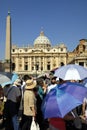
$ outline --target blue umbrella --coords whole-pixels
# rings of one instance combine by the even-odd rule
[[[84,80],[83,78],[83,83],[82,83],[87,89],[87,76]]]
[[[42,110],[44,117],[45,118],[58,117],[62,117],[62,118],[68,113],[74,109],[76,107],[82,104],[83,102],[84,97],[87,97],[87,90],[84,86],[79,84],[80,83],[75,83],[67,82],[61,85],[59,85],[54,88],[48,93],[43,101],[42,106]]]
[[[84,96],[85,97],[87,97],[87,88],[83,85],[79,83],[75,82],[66,82],[61,85],[57,86],[58,88],[67,93],[68,93],[73,96],[77,99],[81,101],[83,103]]]

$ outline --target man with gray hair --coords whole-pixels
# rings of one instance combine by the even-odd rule
[[[13,85],[9,88],[7,93],[7,97],[6,108],[7,106],[6,113],[6,124],[5,128],[6,126],[5,130],[12,130],[12,128],[8,128],[12,125],[14,130],[18,130],[19,129],[18,114],[20,104],[21,96],[20,86],[22,85],[22,81],[20,79],[16,79],[16,80]]]

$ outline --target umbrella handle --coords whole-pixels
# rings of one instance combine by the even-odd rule
[[[76,117],[73,111],[71,111],[71,115],[72,114],[74,118]]]

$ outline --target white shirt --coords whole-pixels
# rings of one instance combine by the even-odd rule
[[[47,89],[47,93],[49,93],[51,89],[55,88],[57,85],[58,84],[52,84],[48,86]]]

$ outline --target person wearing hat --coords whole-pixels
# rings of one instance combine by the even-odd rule
[[[26,84],[24,94],[24,101],[23,99],[24,103],[24,108],[23,112],[22,123],[21,122],[22,126],[22,130],[30,130],[31,123],[32,121],[32,117],[35,117],[36,115],[36,100],[34,92],[34,90],[33,90],[36,86],[36,81],[33,80],[33,78],[29,79],[26,81]]]
[[[12,86],[10,87],[9,88],[6,95],[7,99],[6,104],[6,121],[5,130],[18,130],[19,129],[18,114],[20,102],[21,97],[21,93],[20,88],[22,84],[22,83],[21,79],[16,79]]]

